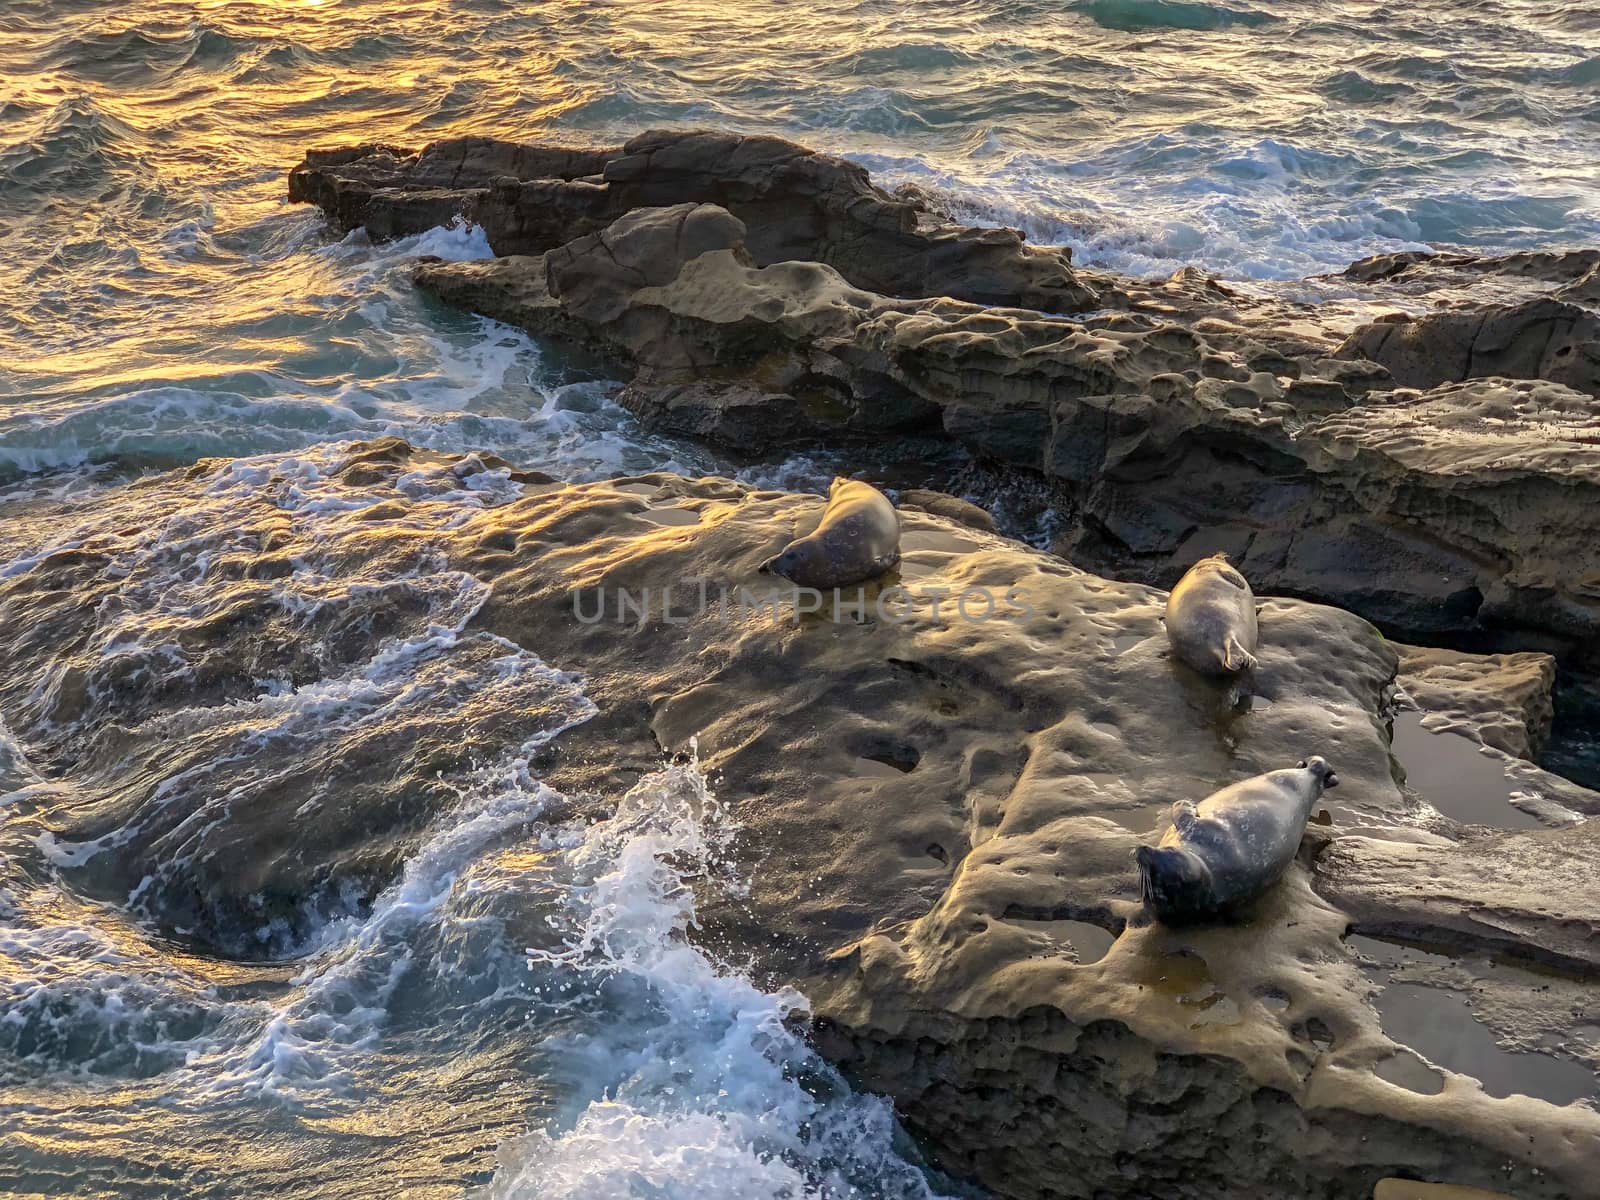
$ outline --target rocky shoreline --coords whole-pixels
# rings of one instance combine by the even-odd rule
[[[1600,797],[1532,763],[1549,727],[1552,652],[1593,663],[1600,629],[1600,371],[1591,254],[1373,259],[1346,274],[1404,313],[1346,329],[1316,306],[1241,294],[1191,270],[1155,283],[1106,277],[1008,231],[962,229],[915,197],[882,193],[859,167],[770,138],[650,132],[613,151],[516,146],[484,139],[315,153],[291,175],[291,196],[320,203],[337,227],[396,237],[464,216],[481,224],[501,258],[418,265],[417,284],[453,305],[506,320],[618,367],[626,404],[657,427],[743,451],[937,437],[1058,492],[1072,519],[1054,554],[1000,536],[982,511],[936,492],[901,496],[903,614],[740,615],[699,604],[585,621],[577,599],[707,581],[756,588],[759,566],[821,513],[817,497],[663,474],[578,485],[385,440],[341,451],[319,468],[315,532],[294,517],[306,464],[263,467],[247,499],[227,500],[232,467],[216,460],[147,480],[108,502],[66,549],[0,582],[0,620],[23,632],[0,651],[0,702],[46,766],[102,785],[89,807],[30,797],[27,815],[57,839],[105,847],[76,880],[218,953],[240,954],[243,930],[306,919],[308,906],[381,888],[449,797],[449,774],[505,738],[494,710],[468,707],[415,742],[383,729],[355,733],[296,778],[176,787],[197,763],[231,762],[227,731],[196,738],[161,718],[202,696],[222,706],[270,676],[303,688],[437,623],[452,580],[488,586],[463,621],[464,652],[491,660],[512,645],[583,676],[596,713],[541,751],[540,774],[591,816],[667,755],[696,751],[738,817],[746,898],[707,897],[702,934],[809,996],[816,1044],[855,1078],[887,1096],[940,1167],[1001,1197],[1359,1198],[1392,1176],[1483,1188],[1529,1200],[1578,1200],[1600,1166],[1600,1111],[1542,1083],[1473,1075],[1398,1037],[1395,1004],[1464,1004],[1510,1062],[1600,1071],[1600,834]],[[1240,921],[1178,932],[1139,921],[1133,854],[1171,805],[1315,753],[1341,774],[1287,877]],[[237,552],[207,560],[214,601],[165,617],[163,652],[190,662],[182,694],[162,692],[130,653],[71,668],[109,613],[151,602],[158,566],[116,552],[123,529],[166,516],[227,530]],[[1260,665],[1248,696],[1192,678],[1166,656],[1160,585],[1220,548],[1270,597],[1261,608]],[[1451,815],[1449,795],[1421,790],[1395,734],[1408,699],[1502,779],[1527,825],[1492,827]],[[307,630],[284,608],[280,582],[309,558],[328,576],[400,581],[352,591]],[[1025,602],[980,620],[941,618],[936,598],[982,592]],[[1509,652],[1494,657],[1388,641],[1372,620],[1424,642],[1480,640]],[[441,501],[466,489],[496,498],[465,517]]]
[[[420,266],[417,283],[447,302],[601,354],[631,379],[620,398],[654,426],[742,451],[920,435],[945,436],[994,464],[1055,486],[1073,521],[1060,550],[1083,567],[1168,587],[1197,558],[1224,549],[1262,592],[1317,597],[1419,638],[1474,637],[1580,653],[1593,661],[1600,630],[1600,544],[1591,515],[1600,471],[1600,318],[1584,306],[1600,254],[1578,253],[1479,259],[1401,255],[1355,264],[1348,283],[1414,311],[1345,330],[1316,306],[1245,296],[1193,270],[1146,283],[1075,268],[1064,253],[1030,247],[1014,232],[953,227],[921,203],[873,189],[860,167],[771,138],[711,133],[647,133],[615,150],[584,152],[482,141],[438,143],[415,155],[371,146],[312,156],[291,174],[291,197],[318,201],[341,228],[364,223],[379,237],[417,232],[459,213],[483,222],[500,259]],[[574,177],[540,178],[553,162]]]

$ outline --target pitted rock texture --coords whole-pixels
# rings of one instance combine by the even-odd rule
[[[1456,1074],[1433,1096],[1398,1087],[1373,1072],[1395,1052],[1368,1002],[1358,957],[1343,941],[1351,913],[1391,913],[1421,940],[1480,937],[1467,847],[1417,833],[1386,742],[1397,655],[1375,629],[1351,614],[1297,600],[1265,599],[1252,698],[1198,679],[1170,659],[1160,624],[1163,592],[1108,580],[977,528],[906,508],[899,571],[804,618],[738,605],[739,588],[767,589],[758,564],[821,517],[823,498],[660,474],[577,486],[385,442],[155,476],[87,505],[28,514],[37,525],[5,533],[61,548],[0,581],[0,617],[13,629],[55,630],[0,642],[0,704],[44,774],[76,785],[24,796],[15,817],[61,845],[100,848],[67,872],[74,884],[119,901],[134,887],[149,918],[220,948],[248,952],[262,923],[292,925],[325,898],[370,899],[414,847],[471,760],[514,751],[548,707],[518,652],[581,670],[594,714],[539,751],[531,765],[581,814],[600,815],[636,778],[691,742],[742,827],[737,850],[749,897],[706,899],[700,935],[811,995],[822,1047],[887,1094],[940,1164],[1004,1197],[1367,1199],[1376,1180],[1397,1174],[1508,1190],[1524,1200],[1578,1200],[1600,1155],[1600,1111],[1489,1095]],[[1289,873],[1236,923],[1178,933],[1135,922],[1134,846],[1155,836],[1171,804],[1312,753],[1326,754],[1344,780]],[[349,731],[353,753],[319,755],[314,779],[251,776],[248,789],[191,786],[275,711],[263,675],[301,692],[339,694],[448,612],[464,620],[447,662],[496,682],[386,743]],[[1571,968],[1592,958],[1590,918],[1555,906],[1569,877],[1600,864],[1596,841],[1552,829],[1493,841],[1493,870],[1532,875],[1492,932],[1497,949]],[[1530,1021],[1593,1022],[1600,1016],[1593,980],[1521,998]],[[161,628],[159,676],[113,635],[127,613]],[[1439,865],[1438,908],[1403,891],[1411,863]],[[227,728],[185,718],[197,706],[235,714]],[[291,602],[314,570],[318,605]],[[172,555],[142,552],[154,527]],[[448,673],[417,682],[454,694]]]
[[[501,259],[422,265],[417,282],[442,300],[603,355],[629,380],[620,398],[655,427],[755,454],[808,443],[944,436],[1003,469],[1039,477],[1056,489],[1070,529],[1058,548],[1102,573],[1170,586],[1197,558],[1221,549],[1266,590],[1320,597],[1419,638],[1488,634],[1507,643],[1531,628],[1562,649],[1593,657],[1600,634],[1600,364],[1596,317],[1578,295],[1596,268],[1596,251],[1503,257],[1399,254],[1355,264],[1345,278],[1407,309],[1351,332],[1350,310],[1247,295],[1193,269],[1144,283],[1073,269],[1062,252],[1028,246],[1009,231],[963,229],[938,216],[926,197],[882,193],[858,166],[772,138],[695,131],[645,133],[618,148],[588,151],[470,139],[436,143],[414,154],[374,145],[314,154],[291,175],[291,196],[319,203],[343,229],[362,223],[381,237],[420,230],[459,214],[482,223]]]
[[[482,226],[497,254],[537,254],[604,227],[634,209],[708,202],[726,208],[747,224],[749,252],[760,265],[797,260],[828,262],[859,287],[896,296],[948,295],[983,303],[1073,312],[1096,304],[1096,292],[1078,278],[1064,249],[1028,246],[1015,230],[961,227],[873,186],[863,167],[777,138],[700,130],[646,132],[613,149],[584,150],[468,138],[435,142],[415,152],[377,145],[311,153],[290,175],[290,198],[319,204],[346,230],[362,226],[381,239],[417,233],[460,216]]]
[[[1464,733],[1487,745],[1519,758],[1535,760],[1549,738],[1553,717],[1552,691],[1556,676],[1556,660],[1548,654],[1530,652],[1490,655],[1467,654],[1447,649],[1395,645],[1400,658],[1399,683],[1411,700],[1433,719],[1429,727]]]
[[[1340,356],[1380,363],[1402,386],[1422,388],[1489,377],[1549,380],[1600,397],[1600,317],[1578,305],[1546,297],[1511,305],[1498,305],[1414,316],[1395,314],[1356,330],[1339,349]]]
[[[825,264],[794,262],[759,268],[745,249],[742,224],[721,208],[703,205],[636,211],[607,229],[539,257],[422,265],[417,282],[447,301],[626,361],[636,374],[621,399],[658,427],[751,451],[810,441],[944,434],[986,458],[1054,480],[1077,518],[1062,549],[1076,560],[1125,577],[1170,583],[1196,559],[1221,548],[1262,588],[1333,599],[1393,627],[1432,635],[1533,626],[1592,650],[1600,623],[1600,401],[1554,383],[1498,380],[1453,384],[1424,392],[1350,392],[1336,370],[1286,380],[1239,364],[1227,338],[1126,312],[1074,320],[938,300],[893,300],[852,287]]]

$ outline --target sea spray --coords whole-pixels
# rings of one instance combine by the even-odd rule
[[[903,1156],[908,1147],[884,1101],[854,1093],[795,1031],[791,1022],[805,1013],[806,1000],[790,987],[768,992],[690,939],[696,924],[696,887],[725,892],[742,887],[726,856],[737,828],[694,762],[670,766],[644,779],[623,798],[611,820],[592,825],[564,856],[571,898],[556,923],[554,943],[528,948],[529,964],[545,1002],[586,1014],[576,1033],[554,1036],[542,1046],[551,1074],[569,1089],[569,1101],[549,1123],[499,1147],[500,1169],[479,1200],[736,1200],[863,1197],[926,1198],[936,1194],[926,1175]]]

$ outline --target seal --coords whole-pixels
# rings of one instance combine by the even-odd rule
[[[1217,554],[1199,561],[1190,568],[1170,593],[1165,614],[1166,631],[1175,655],[1184,663],[1208,676],[1232,675],[1258,665],[1253,653],[1258,641],[1258,627],[1254,595],[1243,575],[1228,562],[1225,554]]]
[[[1198,804],[1184,799],[1172,805],[1172,826],[1155,846],[1142,845],[1135,851],[1146,909],[1168,925],[1181,925],[1226,915],[1230,910],[1264,892],[1280,878],[1297,853],[1312,807],[1327,789],[1337,786],[1337,776],[1324,758],[1312,757],[1293,768],[1269,772],[1223,788]]]
[[[900,560],[900,522],[898,513],[882,493],[864,482],[835,478],[830,486],[827,504],[817,528],[810,534],[794,541],[761,567],[806,588],[827,589],[859,583],[885,572]]]

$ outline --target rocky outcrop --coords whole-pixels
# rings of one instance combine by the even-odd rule
[[[1442,945],[1486,945],[1566,971],[1558,992],[1516,991],[1522,1029],[1597,1021],[1591,914],[1559,890],[1600,863],[1600,845],[1562,830],[1504,835],[1484,849],[1418,829],[1385,737],[1397,655],[1370,625],[1351,614],[1298,600],[1265,600],[1252,698],[1192,677],[1167,656],[1161,591],[1109,580],[983,530],[906,508],[898,574],[795,615],[758,564],[820,517],[822,498],[659,474],[574,487],[476,458],[444,458],[388,441],[238,463],[210,462],[29,518],[20,535],[52,547],[0,581],[0,705],[48,783],[13,799],[13,818],[39,833],[74,886],[135,904],[163,928],[235,953],[260,953],[259,934],[371,896],[495,753],[519,754],[573,806],[547,819],[594,814],[690,739],[741,827],[736,853],[749,896],[705,900],[699,935],[808,993],[822,1048],[893,1101],[942,1166],[1007,1198],[1366,1200],[1376,1179],[1398,1175],[1508,1190],[1523,1200],[1578,1200],[1600,1155],[1600,1112],[1526,1096],[1497,1097],[1441,1062],[1437,1095],[1389,1082],[1380,1068],[1397,1054],[1345,935],[1350,918]],[[1312,753],[1326,754],[1344,779],[1297,865],[1237,923],[1177,932],[1135,922],[1134,846],[1156,833],[1170,804]],[[1473,908],[1486,886],[1456,860],[1525,881],[1494,916]],[[428,699],[398,728],[382,720],[391,686]],[[1569,1065],[1596,1062],[1596,1048],[1579,1041],[1540,1053]],[[1438,885],[1409,898],[1404,873],[1438,867]],[[587,709],[550,669],[582,666]],[[334,704],[338,720],[305,722]]]
[[[1571,286],[1600,267],[1600,250],[1526,251],[1499,256],[1415,251],[1392,253],[1359,260],[1340,273],[1340,277],[1364,283],[1384,282],[1412,292],[1430,291],[1487,278],[1522,281],[1536,285]]]
[[[1394,314],[1357,329],[1338,350],[1340,356],[1380,363],[1403,387],[1430,388],[1441,384],[1493,377],[1549,380],[1600,397],[1600,317],[1580,306],[1543,296],[1514,305],[1496,305],[1421,315]]]
[[[857,165],[774,137],[703,131],[649,131],[614,149],[584,150],[470,138],[436,142],[414,152],[376,144],[312,153],[290,175],[290,198],[319,204],[343,230],[365,227],[380,239],[415,234],[460,216],[482,227],[497,254],[538,254],[599,230],[635,209],[706,203],[724,207],[745,223],[748,251],[759,265],[800,260],[828,263],[858,287],[894,296],[952,296],[977,302],[1071,312],[1095,305],[1097,293],[1075,274],[1065,249],[1030,246],[1013,230],[966,228],[944,221],[917,203],[893,196],[871,185],[867,172]]]
[[[1539,756],[1549,736],[1553,719],[1552,691],[1556,676],[1556,663],[1551,655],[1529,652],[1479,656],[1446,649],[1396,645],[1400,660],[1399,681],[1407,696],[1429,716],[1430,727],[1462,733],[1512,756],[1531,760]]]
[[[972,503],[955,496],[928,489],[910,488],[900,491],[898,507],[903,510],[908,509],[928,512],[962,525],[966,525],[987,533],[995,534],[999,532],[996,521],[987,511]]]
[[[614,150],[581,151],[480,141],[439,142],[413,155],[374,146],[312,156],[291,176],[292,195],[321,203],[337,223],[394,235],[437,223],[444,206],[482,223],[503,257],[484,262],[423,264],[417,282],[442,300],[605,355],[629,381],[620,398],[655,427],[755,454],[807,443],[941,436],[1002,469],[1044,479],[1070,526],[1058,549],[1100,572],[1168,585],[1199,557],[1222,548],[1264,589],[1320,597],[1421,638],[1487,634],[1506,642],[1534,629],[1548,645],[1587,654],[1600,642],[1600,367],[1592,313],[1537,291],[1582,280],[1595,255],[1393,256],[1353,266],[1348,277],[1396,298],[1505,282],[1507,303],[1404,314],[1350,332],[1320,308],[1242,294],[1194,270],[1142,284],[1073,270],[1061,253],[1028,247],[1008,232],[962,229],[936,217],[922,200],[881,193],[859,167],[773,139],[694,132],[645,134]]]
[[[1222,548],[1263,588],[1330,598],[1395,627],[1433,634],[1533,626],[1585,644],[1600,630],[1600,402],[1556,384],[1488,380],[1414,392],[1370,393],[1312,361],[1293,379],[1251,369],[1228,338],[1127,312],[1073,320],[938,300],[898,301],[852,287],[826,265],[794,262],[759,268],[744,247],[741,223],[723,210],[702,205],[641,211],[544,256],[422,265],[417,282],[445,300],[623,360],[636,372],[622,399],[656,426],[751,451],[810,441],[941,433],[987,458],[1055,480],[1077,512],[1075,531],[1063,548],[1075,559],[1119,575],[1169,582],[1196,558]]]
[[[1361,837],[1337,838],[1317,863],[1316,889],[1340,908],[1359,930],[1449,948],[1459,955],[1502,955],[1587,980],[1600,974],[1600,899],[1593,888],[1589,865],[1600,835],[1600,825],[1588,820],[1559,835],[1503,835],[1465,843],[1411,844]]]

